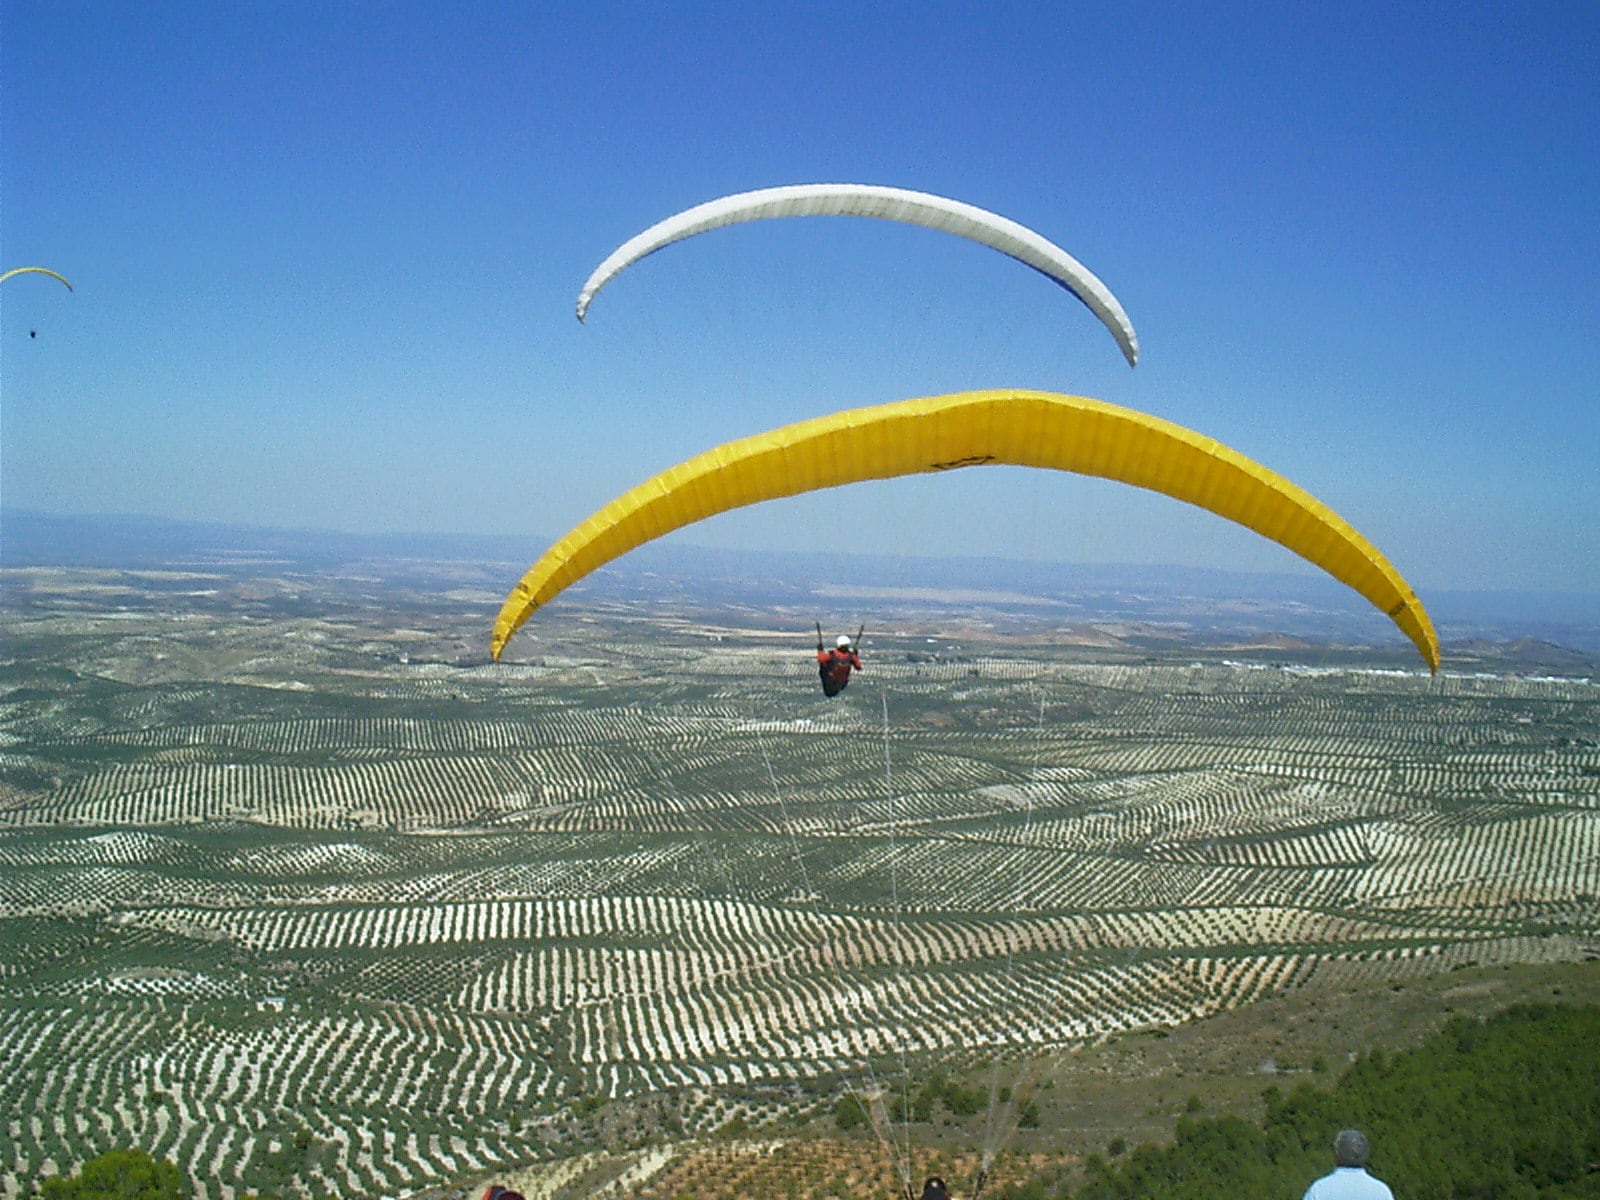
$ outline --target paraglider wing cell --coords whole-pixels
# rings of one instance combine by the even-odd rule
[[[1131,367],[1138,361],[1138,339],[1121,304],[1100,280],[1067,252],[1027,227],[976,206],[931,194],[884,186],[852,184],[809,184],[759,190],[731,195],[693,207],[656,224],[623,244],[594,271],[579,294],[576,311],[581,322],[596,294],[631,264],[677,241],[734,224],[772,218],[810,216],[860,216],[912,224],[966,238],[996,250],[1039,271],[1078,297],[1107,326]]]
[[[1298,486],[1215,440],[1148,414],[1091,399],[1020,390],[995,390],[909,400],[815,418],[722,445],[660,473],[607,504],[550,547],[507,597],[493,629],[492,654],[497,660],[510,637],[537,609],[574,582],[638,545],[720,512],[790,495],[856,482],[990,463],[1053,469],[1116,480],[1192,503],[1277,542],[1352,588],[1387,615],[1411,639],[1432,671],[1439,667],[1438,643],[1430,619],[1414,592],[1383,555],[1338,515]]]

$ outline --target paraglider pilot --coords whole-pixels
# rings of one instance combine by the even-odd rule
[[[825,695],[830,698],[839,694],[848,684],[852,670],[864,670],[862,662],[853,647],[851,638],[847,635],[839,636],[833,649],[825,650],[819,625],[818,630],[817,659],[822,688]]]
[[[950,1200],[945,1182],[941,1177],[933,1176],[925,1181],[920,1200]]]

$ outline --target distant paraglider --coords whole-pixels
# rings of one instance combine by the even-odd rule
[[[1357,591],[1409,636],[1432,672],[1439,667],[1439,645],[1429,616],[1412,589],[1379,551],[1337,514],[1294,483],[1214,440],[1152,415],[1091,399],[1007,388],[908,400],[819,417],[721,445],[649,479],[601,508],[547,550],[506,598],[492,632],[491,653],[497,661],[510,637],[540,607],[578,580],[637,546],[718,513],[768,500],[862,481],[991,464],[1049,468],[1116,480],[1192,503],[1277,542]]]
[[[54,278],[67,287],[69,291],[73,290],[71,283],[65,278],[56,272],[47,268],[32,266],[9,269],[0,275],[0,283],[22,274],[35,273],[42,274]]]
[[[861,216],[901,222],[958,235],[996,250],[1038,271],[1075,295],[1107,326],[1131,367],[1136,364],[1139,352],[1137,336],[1122,306],[1103,283],[1071,255],[1036,232],[1016,222],[970,204],[922,192],[884,186],[851,184],[811,184],[770,188],[726,196],[685,210],[656,224],[623,244],[594,271],[579,294],[576,311],[581,322],[596,294],[627,267],[674,242],[731,225],[770,218],[812,216]]]
[[[817,660],[822,690],[828,698],[836,697],[847,687],[852,671],[859,671],[864,669],[859,653],[864,624],[853,639],[848,635],[840,635],[832,649],[825,649],[821,625],[817,622]]]

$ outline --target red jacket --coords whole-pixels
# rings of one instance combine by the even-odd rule
[[[832,696],[847,685],[851,671],[864,669],[861,661],[854,651],[841,649],[825,650],[818,649],[817,659],[824,690],[827,695]]]

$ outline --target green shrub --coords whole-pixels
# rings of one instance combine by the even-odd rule
[[[90,1160],[73,1176],[45,1179],[41,1190],[44,1200],[186,1200],[190,1190],[187,1181],[174,1163],[154,1159],[141,1148],[112,1151]]]
[[[867,1114],[861,1101],[855,1095],[846,1095],[839,1098],[834,1108],[834,1119],[839,1131],[850,1131],[862,1127],[867,1121]]]

